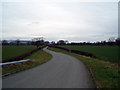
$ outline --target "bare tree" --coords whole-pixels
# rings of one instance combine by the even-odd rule
[[[20,45],[20,40],[18,39],[15,41],[17,46]]]
[[[120,38],[118,38],[115,40],[117,45],[120,45]]]
[[[66,44],[64,40],[60,40],[56,43],[59,45],[65,45]]]
[[[114,42],[115,41],[115,37],[110,37],[108,40],[108,42]]]
[[[70,42],[67,40],[65,40],[65,44],[68,44]]]
[[[49,45],[50,42],[48,41],[43,42],[46,44],[44,45]]]
[[[54,45],[55,45],[55,41],[52,41],[51,44]]]
[[[2,45],[9,45],[8,41],[7,40],[3,40],[2,43]]]
[[[37,37],[39,38],[34,38],[32,41],[34,42],[34,46],[35,45],[38,47],[44,45],[45,45],[43,38],[44,37]]]

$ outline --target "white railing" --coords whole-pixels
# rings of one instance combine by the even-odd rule
[[[4,63],[0,63],[0,66],[8,65],[13,64],[25,62],[31,61],[31,59],[26,59],[28,60],[22,60],[9,62]]]

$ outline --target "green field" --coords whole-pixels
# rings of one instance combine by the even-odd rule
[[[30,45],[32,46],[2,46],[2,60],[8,59],[12,57],[20,55],[32,50],[36,48],[37,47]]]
[[[58,52],[63,52],[61,53],[67,54],[73,56],[84,63],[88,69],[92,77],[96,87],[99,88],[107,88],[105,89],[109,88],[108,89],[112,88],[116,90],[119,90],[115,88],[120,88],[120,86],[118,82],[120,81],[120,77],[119,73],[120,69],[117,65],[107,61],[102,60],[89,57],[88,57],[81,55],[73,53],[67,52],[65,50],[54,48],[49,47],[48,49],[51,50]]]
[[[120,50],[119,46],[93,46],[85,45],[87,46],[73,45],[65,45],[60,47],[65,47],[65,48],[77,50],[84,51],[91,53],[98,57],[102,59],[107,60],[114,62],[118,62],[119,60],[119,50]]]

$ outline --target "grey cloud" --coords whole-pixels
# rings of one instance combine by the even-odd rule
[[[117,29],[117,3],[108,3],[110,2],[102,3],[94,3],[96,2],[86,3],[75,2],[73,1],[72,3],[66,2],[51,2],[47,1],[47,2],[42,1],[41,3],[36,3],[38,4],[32,3],[7,3],[7,8],[4,8],[4,14],[5,16],[3,17],[4,27],[3,32],[4,38],[9,38],[14,36],[15,39],[14,33],[17,37],[18,36],[21,38],[32,38],[32,36],[39,36],[39,35],[43,36],[48,40],[53,40],[66,39],[70,41],[93,41],[102,40],[108,38],[112,36],[117,37],[118,30]],[[26,35],[29,35],[29,37],[26,37]],[[104,37],[101,36],[103,35]],[[12,9],[12,13],[11,11]],[[14,11],[15,9],[15,13]]]

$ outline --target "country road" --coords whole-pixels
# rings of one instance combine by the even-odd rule
[[[3,78],[3,88],[93,88],[94,85],[93,84],[92,80],[88,71],[82,62],[81,62],[75,58],[71,56],[60,53],[58,53],[53,51],[47,50],[45,47],[44,50],[45,51],[51,54],[52,54],[53,58],[47,62],[34,68],[27,70],[11,75],[4,77]]]

